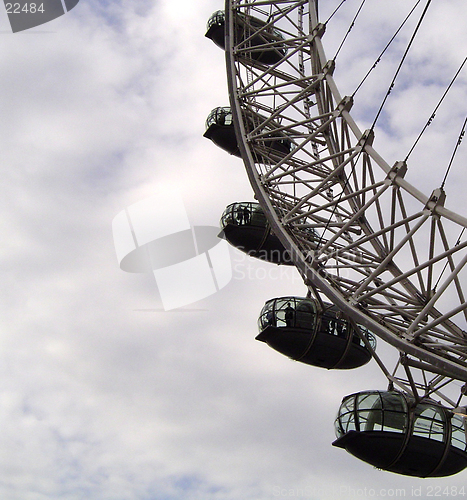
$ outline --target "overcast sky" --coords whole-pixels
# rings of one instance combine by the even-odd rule
[[[349,393],[370,389],[386,389],[386,380],[374,363],[353,372],[332,372],[295,363],[255,340],[257,315],[268,298],[307,293],[294,270],[249,260],[232,250],[233,280],[219,292],[182,309],[164,312],[154,275],[124,273],[118,266],[112,235],[112,219],[123,209],[163,189],[180,191],[191,225],[216,225],[226,204],[253,199],[241,160],[227,155],[202,137],[205,118],[212,108],[228,103],[223,53],[204,37],[206,20],[223,2],[215,0],[92,0],[82,0],[69,14],[28,32],[11,35],[5,10],[0,8],[0,112],[2,268],[2,314],[0,342],[0,498],[7,500],[262,500],[280,498],[319,500],[398,497],[434,496],[438,487],[460,488],[466,484],[466,473],[439,480],[417,480],[379,471],[330,445],[334,439],[333,421],[341,399]],[[402,160],[467,52],[467,19],[463,0],[434,1],[413,57],[387,106],[374,144],[390,164]],[[406,0],[370,0],[363,28],[357,24],[337,61],[335,79],[345,95],[353,91],[408,8]],[[465,74],[409,166],[410,180],[427,194],[439,186],[465,115],[467,106]],[[405,46],[402,37],[388,66],[382,66],[356,96],[355,113],[363,129],[369,125]],[[465,144],[447,184],[448,204],[462,212],[465,189]],[[360,1],[348,0],[323,41],[330,58]],[[340,2],[333,0],[324,7],[323,19]],[[380,345],[380,351],[392,357],[392,349]]]

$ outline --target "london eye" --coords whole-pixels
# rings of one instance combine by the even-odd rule
[[[318,0],[226,0],[224,11],[216,11],[208,22],[206,35],[225,51],[230,107],[215,108],[208,117],[205,136],[231,154],[242,158],[256,201],[230,204],[222,217],[223,237],[249,254],[277,264],[294,264],[303,279],[306,297],[281,297],[267,302],[260,314],[258,339],[294,360],[329,369],[350,369],[360,367],[373,358],[386,378],[387,388],[364,388],[363,392],[344,397],[336,419],[336,445],[378,468],[410,476],[436,477],[454,474],[467,467],[467,422],[466,418],[467,364],[466,235],[467,217],[448,208],[450,195],[444,184],[460,147],[467,121],[455,133],[452,156],[441,182],[425,193],[407,180],[415,148],[462,71],[465,59],[453,75],[435,109],[427,112],[426,123],[414,145],[394,162],[387,162],[377,150],[376,125],[393,89],[397,87],[399,74],[430,11],[431,2],[410,2],[401,24],[351,95],[342,95],[339,90],[339,66],[336,57],[328,58],[325,51],[326,31],[345,1],[340,3],[325,21],[320,20]],[[407,29],[406,22],[412,31],[369,127],[363,131],[353,116],[354,103],[365,98],[360,89],[402,29]],[[377,353],[375,336],[398,352],[397,366],[389,366]],[[355,7],[355,16],[344,37],[343,45],[365,6],[365,1]]]

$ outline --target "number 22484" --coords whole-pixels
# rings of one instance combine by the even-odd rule
[[[6,3],[5,5],[7,13],[8,14],[34,13],[44,13],[44,8],[43,3],[39,4],[33,3],[25,3],[21,8],[21,4],[17,3]]]

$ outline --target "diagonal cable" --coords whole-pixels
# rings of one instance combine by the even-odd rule
[[[371,128],[373,130],[380,115],[388,98],[394,87],[397,78],[401,70],[410,49],[411,48],[417,34],[424,19],[429,7],[431,3],[431,0],[428,0],[423,12],[418,22],[413,34],[405,51],[402,57],[393,79],[385,96],[377,113]]]
[[[447,87],[445,91],[434,110],[429,119],[422,130],[411,148],[407,154],[405,160],[406,162],[418,143],[425,131],[431,124],[434,119],[439,108],[453,85],[464,66],[467,61],[467,56],[463,61],[450,83]]]
[[[381,53],[378,57],[374,64],[368,71],[360,83],[357,87],[352,95],[353,98],[357,92],[364,83],[371,73],[376,67],[387,50],[402,29],[413,13],[421,1],[422,0],[418,0],[414,6],[408,14],[402,23],[389,41]]]
[[[418,22],[406,49],[402,57],[398,67],[387,92],[376,115],[370,130],[374,130],[377,121],[392,90],[410,49],[414,41],[431,3],[431,0],[428,0]],[[324,234],[330,224],[335,213],[340,200],[342,197],[349,182],[349,177],[346,177],[344,186],[335,204],[332,212],[317,244],[318,249],[320,247]],[[353,171],[358,161],[358,157],[364,152],[366,144],[369,138],[368,134],[356,160],[352,168]]]
[[[339,47],[338,48],[336,53],[334,57],[334,61],[336,59],[346,40],[348,36],[353,28],[358,17],[366,1],[367,0],[363,0],[348,29]]]
[[[467,124],[467,116],[463,124],[462,129],[460,133],[455,147],[448,166],[445,173],[441,186],[441,189],[443,189],[448,175],[452,166],[455,156],[460,145],[464,137]]]

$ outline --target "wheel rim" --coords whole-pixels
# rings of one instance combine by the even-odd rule
[[[317,1],[262,2],[234,2],[226,0],[226,49],[227,73],[232,112],[242,157],[256,197],[263,208],[274,231],[291,254],[307,285],[318,289],[357,323],[365,326],[381,338],[417,361],[404,357],[406,365],[461,380],[467,380],[467,340],[464,330],[466,303],[462,286],[466,241],[457,243],[457,239],[467,225],[466,219],[444,207],[445,191],[436,188],[429,197],[404,180],[407,166],[403,160],[391,167],[373,148],[373,131],[360,131],[351,115],[352,99],[340,95],[333,77],[334,64],[327,61],[321,41],[325,31],[317,17]],[[248,50],[280,49],[282,44],[287,50],[283,58],[275,64],[264,64],[249,56]],[[262,17],[262,27],[249,24],[250,31],[238,39],[238,16]],[[289,153],[278,154],[269,144],[286,136],[294,145]],[[252,46],[253,32],[264,32],[264,47]],[[307,228],[317,229],[322,239],[318,246],[307,236]],[[283,40],[268,40],[266,31],[274,29],[282,34]]]

